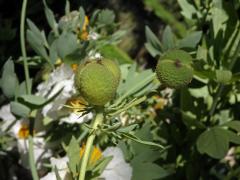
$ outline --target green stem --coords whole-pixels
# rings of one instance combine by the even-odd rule
[[[94,139],[95,139],[96,135],[94,131],[96,131],[98,127],[98,125],[102,124],[104,117],[103,119],[103,114],[102,112],[98,112],[92,126],[93,131],[94,132],[90,134],[87,140],[87,141],[84,153],[82,160],[80,171],[79,180],[85,180],[85,176],[88,162],[90,153],[93,143]]]
[[[25,27],[26,9],[27,5],[27,0],[23,0],[22,8],[21,13],[20,31],[20,35],[21,49],[23,58],[24,70],[26,82],[26,90],[27,94],[30,94],[31,92],[30,80],[29,75],[28,65],[27,61],[27,57],[25,43],[25,37],[24,33]]]
[[[29,73],[27,58],[27,56],[25,44],[25,22],[26,16],[27,0],[23,0],[21,12],[20,29],[20,37],[21,49],[23,58],[24,70],[26,83],[26,90],[27,94],[31,94],[31,87]],[[28,138],[29,146],[29,162],[32,175],[33,179],[35,180],[39,180],[38,173],[37,175],[37,170],[35,165],[33,143],[33,136],[34,118],[31,123],[30,121],[30,125],[32,122],[32,126],[30,129],[30,134]]]
[[[29,162],[32,175],[33,179],[34,180],[39,180],[38,174],[36,168],[34,160],[34,155],[33,150],[34,152],[33,145],[33,139],[32,135],[29,135],[28,139],[29,143]]]
[[[217,106],[218,100],[222,93],[224,89],[224,85],[222,84],[221,84],[217,91],[216,96],[214,98],[211,108],[209,112],[209,118],[211,118],[215,111]]]

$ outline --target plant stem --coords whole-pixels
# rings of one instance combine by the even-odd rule
[[[29,73],[27,58],[27,56],[25,44],[25,24],[26,14],[27,0],[23,0],[21,12],[20,29],[20,38],[21,48],[23,59],[24,68],[25,78],[26,84],[25,82],[26,88],[26,92],[27,94],[31,94],[31,87]],[[32,176],[34,180],[39,180],[38,173],[37,175],[37,170],[35,165],[34,158],[33,139],[33,135],[34,119],[30,119],[30,123],[32,127],[30,127],[30,134],[28,138],[29,148],[29,162]]]
[[[27,57],[25,43],[25,34],[24,36],[25,30],[24,32],[25,28],[25,22],[26,14],[27,0],[23,0],[22,8],[21,13],[20,31],[20,35],[21,49],[23,58],[24,70],[26,82],[25,85],[26,83],[26,90],[27,94],[30,94],[31,92],[30,80],[29,75],[28,65],[27,61]]]
[[[93,143],[94,139],[95,139],[96,135],[94,131],[97,130],[98,126],[98,125],[102,124],[103,120],[103,114],[100,110],[100,112],[98,112],[92,126],[93,130],[93,133],[90,134],[87,140],[87,141],[83,157],[80,170],[79,180],[85,180],[85,176],[88,162],[90,153]]]
[[[36,168],[34,161],[33,145],[33,139],[32,135],[29,135],[28,139],[29,145],[29,162],[32,175],[33,179],[34,180],[39,180],[39,179]]]
[[[218,89],[213,101],[211,108],[209,112],[209,118],[212,117],[212,116],[214,113],[216,109],[219,97],[220,97],[224,89],[224,85],[222,83]]]

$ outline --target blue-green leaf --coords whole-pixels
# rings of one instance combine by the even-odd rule
[[[202,35],[202,31],[198,31],[194,32],[188,35],[182,39],[177,43],[179,43],[178,47],[181,48],[195,48],[201,39]]]
[[[14,102],[16,101],[10,103],[11,111],[12,113],[16,115],[24,118],[29,116],[31,109],[26,106],[18,102]]]
[[[227,130],[218,127],[214,127],[203,132],[199,137],[197,141],[197,147],[199,152],[203,154],[204,153],[205,153],[214,158],[219,159],[223,158],[226,154],[228,150],[229,146],[229,139]]]
[[[75,137],[73,135],[72,138],[69,144],[67,149],[67,153],[69,160],[69,166],[72,173],[75,174],[78,172],[78,169],[80,161],[80,150],[79,143]]]
[[[8,60],[4,65],[3,67],[3,71],[1,79],[1,86],[0,84],[3,93],[9,98],[15,97],[14,96],[16,91],[17,91],[19,84],[17,76],[15,73],[14,68],[14,64],[12,60]]]
[[[143,180],[158,179],[163,178],[171,174],[164,169],[156,164],[149,162],[148,162],[146,163],[131,164],[133,167],[133,176],[132,180]]]
[[[18,98],[21,99],[27,103],[34,105],[40,106],[41,105],[45,103],[46,101],[46,99],[40,96],[32,95],[23,95]]]
[[[101,11],[100,11],[98,15],[97,22],[100,24],[108,25],[113,23],[115,19],[115,15],[113,11],[106,9]]]
[[[145,43],[145,46],[151,55],[154,57],[157,55],[161,54],[162,51],[162,47],[161,43],[155,35],[150,29],[147,25],[145,28],[145,33],[147,41],[147,43]]]
[[[175,40],[175,35],[174,35],[170,26],[166,26],[166,28],[164,29],[162,41],[163,46],[164,50],[173,49],[175,46],[176,45]]]
[[[63,58],[68,55],[74,52],[78,47],[77,38],[74,34],[69,32],[70,33],[62,33],[58,39],[57,38],[57,42],[56,46],[59,57]]]
[[[48,7],[45,0],[43,0],[44,6],[44,10],[48,23],[53,30],[56,36],[57,35],[59,34],[57,27],[58,26],[53,13]]]

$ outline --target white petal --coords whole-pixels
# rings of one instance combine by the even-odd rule
[[[49,172],[48,174],[41,178],[39,179],[42,180],[56,180],[56,176],[54,172]]]
[[[16,119],[14,115],[11,113],[10,104],[9,104],[2,106],[0,110],[0,118],[4,121],[12,121]]]
[[[10,108],[10,104],[9,104],[2,106],[0,110],[0,120],[1,118],[4,122],[1,125],[2,132],[3,131],[5,131],[9,126],[16,118],[15,117],[11,112]]]
[[[105,170],[103,172],[101,176],[107,180],[113,180],[111,179],[118,180],[131,180],[132,174],[132,168],[129,164],[125,162],[123,154],[120,148],[114,147],[108,147],[103,153],[104,156],[113,156],[113,158],[107,166]]]
[[[68,158],[66,155],[65,157],[59,158],[58,159],[53,157],[51,158],[50,159],[51,164],[54,168],[56,165],[57,169],[61,170],[66,169],[67,169],[67,166]]]
[[[49,172],[48,174],[41,178],[39,179],[42,180],[57,180],[55,173],[56,172]],[[58,171],[58,173],[61,179],[64,180],[65,180],[66,174],[67,176],[67,171]]]
[[[89,113],[83,116],[79,116],[81,115],[75,113],[71,113],[68,117],[66,117],[59,119],[62,121],[60,122],[65,122],[71,124],[77,123],[80,124],[84,122],[88,122],[87,121],[92,119],[93,118],[93,114],[91,113]]]
[[[54,99],[54,101],[48,104],[43,108],[42,112],[44,116],[48,116],[54,119],[58,119],[58,112],[70,97],[75,93],[76,93],[76,89],[74,87],[74,74],[72,70],[69,66],[63,64],[58,68],[55,70],[50,74],[50,78],[45,82],[39,85],[37,94],[40,95],[47,97],[48,99],[52,97],[58,92],[62,89],[61,93]]]
[[[67,177],[68,168],[67,164],[68,160],[68,157],[64,156],[66,157],[58,158],[50,158],[50,161],[53,169],[54,168],[56,167],[58,169],[58,173],[61,179],[65,180],[69,179]],[[50,172],[45,176],[40,179],[42,180],[56,180],[56,176],[54,172]]]

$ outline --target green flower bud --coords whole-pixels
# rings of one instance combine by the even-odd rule
[[[105,66],[103,64],[101,60],[97,61],[93,60],[82,64],[80,64],[75,77],[75,85],[78,90],[83,98],[90,104],[98,106],[103,106],[108,102],[114,98],[118,85],[118,83],[114,74]]]
[[[160,82],[169,87],[176,88],[178,88],[188,84],[191,82],[193,75],[193,71],[192,67],[187,64],[180,62],[180,60],[175,60],[175,61],[167,59],[163,59],[165,60],[160,60],[157,65],[156,70],[157,76],[160,81]]]

